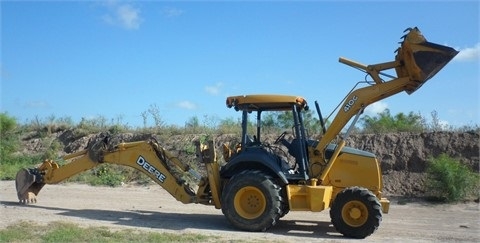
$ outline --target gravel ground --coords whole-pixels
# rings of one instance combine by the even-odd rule
[[[330,223],[328,211],[318,213],[304,212],[290,212],[275,226],[266,232],[257,233],[238,231],[230,225],[220,211],[211,206],[191,204],[186,205],[178,202],[159,186],[125,186],[116,188],[104,187],[93,187],[81,184],[69,184],[47,185],[40,191],[37,204],[20,205],[17,200],[14,181],[0,181],[0,229],[20,221],[27,221],[44,224],[56,221],[63,221],[75,223],[81,226],[104,226],[113,230],[126,228],[144,231],[179,233],[187,232],[213,235],[224,241],[266,241],[289,242],[301,241],[308,242],[345,242],[357,240],[343,238]],[[414,200],[393,199],[389,214],[385,214],[378,230],[365,240],[369,242],[429,242],[433,241],[450,242],[480,242],[480,212],[478,203],[463,203],[451,205],[437,205]]]

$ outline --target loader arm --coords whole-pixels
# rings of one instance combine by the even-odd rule
[[[326,148],[348,123],[352,117],[356,116],[351,126],[357,121],[359,116],[368,105],[396,94],[404,91],[410,94],[420,88],[425,82],[431,78],[449,62],[459,52],[452,48],[425,41],[426,40],[417,27],[407,29],[408,33],[402,37],[401,47],[396,50],[397,54],[394,61],[370,65],[366,65],[344,58],[339,59],[340,62],[363,71],[367,73],[374,81],[371,86],[356,89],[347,96],[345,100],[330,126],[319,140],[319,142],[315,149],[318,151],[323,151],[322,156],[325,156]],[[348,129],[344,137],[338,142],[334,152],[330,159],[323,158],[327,165],[318,179],[324,181],[340,152],[345,145],[345,139],[349,136],[350,129]],[[381,71],[395,69],[397,77],[385,74]],[[385,81],[380,78],[380,74],[392,78],[391,80]]]
[[[377,101],[381,100],[405,90],[405,86],[409,84],[410,80],[407,78],[399,78],[388,82],[384,83],[358,89],[352,92],[344,103],[341,109],[335,117],[330,126],[317,145],[317,149],[320,151],[324,151],[329,143],[335,138],[350,120],[354,116],[362,112],[365,107]],[[334,155],[331,157],[327,167],[323,172],[319,180],[323,181],[328,174],[331,167],[339,152],[344,147],[346,136],[339,143],[335,150]],[[344,110],[348,107],[347,111]]]
[[[58,163],[52,160],[45,160],[39,167],[32,169],[22,169],[17,174],[16,181],[17,193],[20,203],[36,202],[36,197],[41,189],[46,184],[55,184],[63,181],[75,175],[95,167],[103,163],[116,164],[131,167],[144,173],[171,194],[174,198],[183,203],[194,203],[213,204],[212,200],[202,191],[195,192],[180,176],[183,172],[188,172],[197,178],[204,184],[208,184],[209,180],[214,177],[203,178],[199,174],[163,148],[154,140],[125,143],[109,144],[108,137],[105,138],[93,144],[88,148],[82,151],[62,157],[68,163],[60,166]],[[198,143],[198,153],[205,151],[210,151],[208,146],[202,145]],[[199,188],[205,189],[205,186]]]

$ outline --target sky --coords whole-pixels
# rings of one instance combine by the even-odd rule
[[[338,62],[339,57],[344,57],[366,64],[372,64],[393,61],[403,32],[408,27],[418,27],[428,41],[453,47],[460,52],[446,67],[414,93],[409,95],[404,92],[370,105],[364,113],[372,116],[386,109],[392,114],[415,112],[430,120],[433,111],[443,123],[450,126],[471,126],[479,123],[479,99],[480,8],[479,1],[9,1],[1,0],[0,112],[5,112],[21,122],[53,118],[71,118],[74,122],[101,117],[133,127],[143,126],[148,110],[155,110],[165,124],[182,126],[193,118],[197,118],[202,124],[213,125],[219,120],[240,118],[241,114],[225,107],[226,96],[253,94],[283,94],[304,96],[311,105],[317,100],[325,117],[331,113],[355,84],[365,79],[364,73]],[[154,120],[149,116],[146,125],[154,125]]]

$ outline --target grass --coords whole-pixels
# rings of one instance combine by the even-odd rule
[[[47,225],[41,225],[23,221],[12,225],[0,230],[0,242],[86,242],[163,242],[218,242],[218,237],[206,235],[189,233],[164,233],[141,231],[136,231],[128,229],[118,230],[111,230],[106,227],[82,227],[73,223],[61,222],[54,222]]]
[[[12,156],[8,158],[5,158],[0,164],[0,180],[14,180],[17,172],[21,169],[24,168],[32,168],[36,166],[34,165],[41,163],[42,161],[41,156]]]

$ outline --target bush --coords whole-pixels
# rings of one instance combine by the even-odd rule
[[[15,118],[11,117],[5,113],[0,113],[0,161],[8,161],[14,151],[15,152],[18,146],[18,137],[15,131],[17,124]]]
[[[467,199],[472,196],[477,197],[479,196],[479,176],[477,173],[473,172],[466,166],[445,154],[443,154],[438,157],[430,159],[427,170],[427,189],[430,193],[433,199],[450,202],[455,202]]]
[[[121,185],[124,179],[124,178],[120,170],[116,170],[109,165],[101,165],[98,167],[93,169],[95,175],[94,177],[90,179],[89,184],[94,186],[103,185],[114,187]]]
[[[399,113],[394,116],[391,115],[389,109],[385,109],[384,111],[372,117],[367,115],[361,119],[362,124],[363,122],[363,127],[362,131],[366,133],[377,133],[400,132],[419,132],[427,130],[426,128],[424,119],[421,115],[410,112],[409,114]]]
[[[0,164],[0,180],[14,180],[18,171],[23,168],[29,168],[36,167],[42,160],[40,156],[18,155],[20,156],[10,156],[6,160],[2,160]]]
[[[8,114],[4,113],[0,113],[0,135],[4,136],[11,132],[16,128],[17,124],[15,118],[9,116]]]

